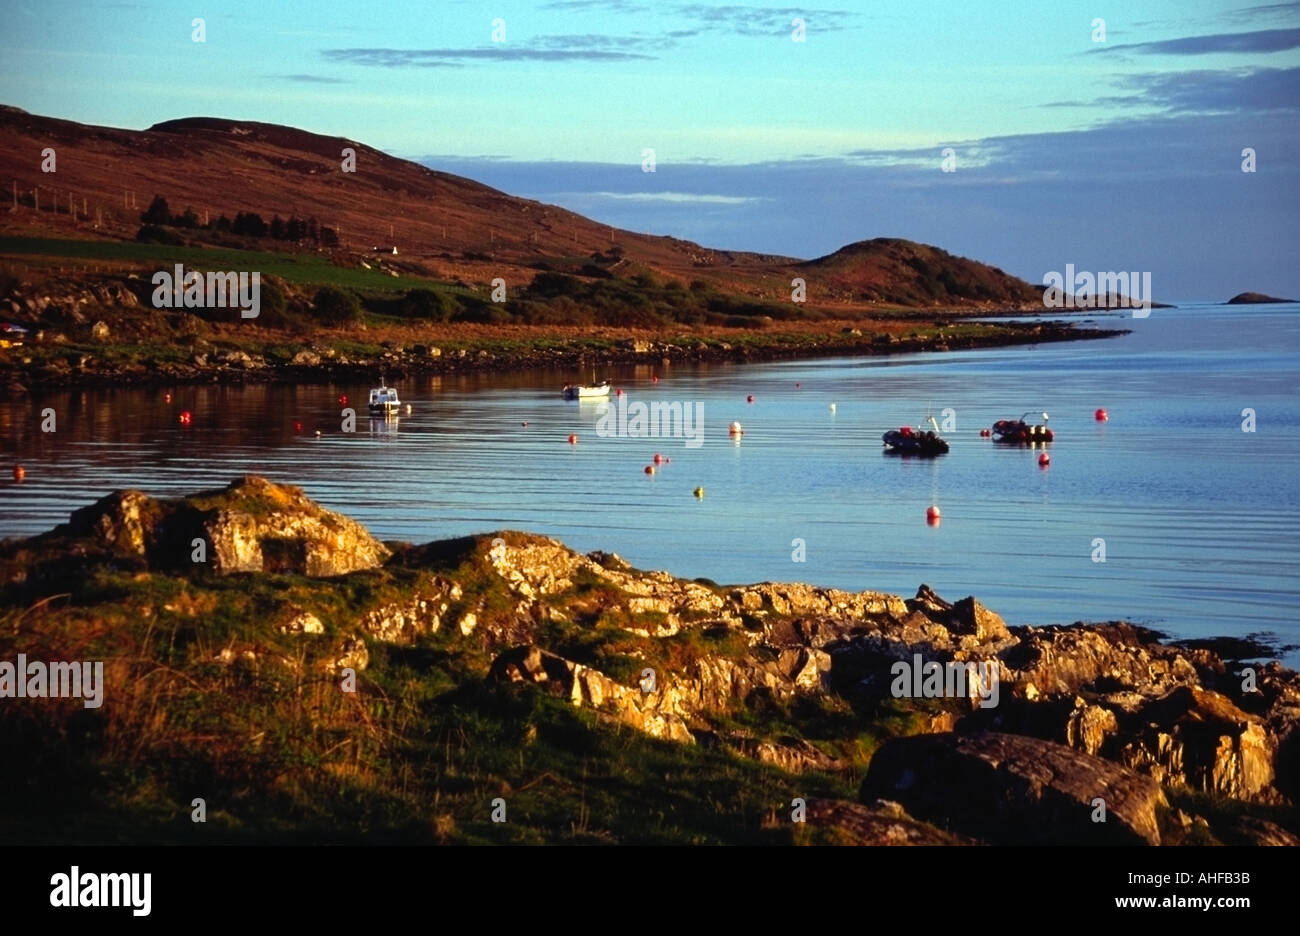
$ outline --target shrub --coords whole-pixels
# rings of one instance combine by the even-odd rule
[[[329,286],[318,289],[313,302],[317,319],[326,324],[345,324],[359,320],[361,310],[359,302],[354,294]]]
[[[156,224],[144,224],[137,232],[135,240],[142,243],[154,243],[173,246],[184,246],[184,241],[180,236]]]

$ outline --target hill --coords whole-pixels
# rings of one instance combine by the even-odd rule
[[[813,261],[707,247],[685,240],[617,229],[555,206],[512,196],[468,179],[394,157],[358,141],[253,121],[198,116],[163,122],[142,131],[93,126],[0,107],[0,163],[11,169],[4,182],[19,210],[0,216],[0,231],[62,237],[134,238],[153,196],[161,195],[175,211],[192,210],[200,223],[242,212],[309,218],[336,231],[341,243],[333,262],[353,266],[375,246],[398,247],[399,256],[427,266],[434,276],[481,285],[500,275],[512,283],[528,283],[539,269],[594,277],[630,277],[647,272],[685,285],[698,280],[726,293],[791,306],[791,278],[805,278],[808,303],[793,310],[798,315],[873,313],[883,307],[973,309],[1041,306],[1041,289],[993,268],[923,245],[893,239],[862,242]],[[41,152],[53,149],[58,171],[43,173]],[[179,232],[191,243],[212,241],[202,229]],[[355,172],[344,171],[347,151],[355,154]],[[593,269],[592,256],[607,258]]]
[[[1239,294],[1228,300],[1225,305],[1257,304],[1293,303],[1298,300],[1273,297],[1260,293],[1247,291]]]

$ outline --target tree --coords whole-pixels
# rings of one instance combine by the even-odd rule
[[[286,236],[286,228],[285,223],[277,213],[273,218],[270,224],[270,235],[273,239],[280,240],[284,240]]]
[[[336,247],[340,244],[337,234],[333,228],[323,225],[320,229],[320,242],[327,247]]]
[[[166,200],[160,195],[155,195],[148,208],[141,215],[141,221],[146,224],[167,225],[172,223],[172,217]]]

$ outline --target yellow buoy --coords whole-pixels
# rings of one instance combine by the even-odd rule
[[[703,498],[704,494],[704,489],[702,486],[694,489],[694,496],[697,498]]]

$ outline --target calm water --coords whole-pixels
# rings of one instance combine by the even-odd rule
[[[706,441],[691,449],[681,439],[598,438],[598,404],[562,401],[557,388],[573,374],[428,378],[397,383],[414,414],[387,422],[359,417],[355,435],[339,432],[339,393],[363,405],[367,386],[177,388],[169,404],[161,391],[55,393],[0,402],[5,482],[0,484],[0,536],[39,533],[110,490],[131,487],[164,496],[217,487],[248,471],[300,485],[317,501],[362,521],[380,538],[420,541],[509,527],[556,536],[579,550],[613,550],[637,566],[726,582],[793,580],[911,594],[922,581],[952,600],[973,593],[1016,625],[1128,617],[1185,637],[1270,631],[1288,643],[1300,643],[1300,542],[1296,469],[1300,448],[1300,314],[1294,306],[1238,307],[1188,306],[1121,323],[1134,333],[1117,339],[999,350],[747,365],[629,367],[608,372],[633,401],[702,402]],[[883,457],[880,432],[953,408],[952,454],[933,462]],[[980,428],[1028,410],[1048,411],[1056,433],[1050,468],[1039,468],[1036,451],[999,447],[977,436]],[[39,410],[54,407],[59,431],[41,434]],[[27,469],[26,484],[7,481],[15,452]],[[653,478],[642,473],[656,451],[671,459]],[[1257,413],[1257,432],[1242,432],[1243,408]],[[738,446],[726,434],[733,419],[746,427]],[[940,527],[925,524],[931,503],[943,509]],[[794,539],[805,540],[806,562],[792,561]],[[1095,538],[1105,539],[1106,562],[1093,562]],[[189,428],[177,424],[183,408],[195,414]],[[1110,422],[1093,421],[1098,406],[1109,410]]]

